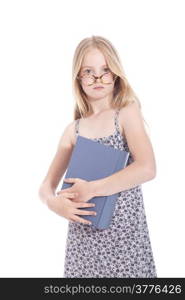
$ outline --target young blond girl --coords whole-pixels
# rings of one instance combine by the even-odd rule
[[[39,196],[48,206],[52,210],[69,221],[66,245],[64,272],[64,277],[141,277],[157,277],[145,212],[141,184],[156,177],[156,163],[151,143],[145,129],[141,109],[141,104],[125,76],[119,56],[111,42],[102,36],[94,36],[83,39],[77,46],[73,60],[73,89],[76,102],[74,112],[74,121],[67,125],[59,141],[56,154],[42,183],[39,190]],[[79,178],[67,178],[66,182],[74,183],[71,187],[56,193],[57,187],[67,168],[78,134],[99,143],[122,150],[130,151],[130,157],[126,167],[110,176],[95,181],[86,181]],[[82,215],[94,215],[93,211],[87,209],[93,205],[88,202],[92,197],[110,195],[118,192],[115,209],[109,229],[95,229]],[[80,207],[86,207],[86,210],[81,210]]]

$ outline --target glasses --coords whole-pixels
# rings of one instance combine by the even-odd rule
[[[77,76],[77,79],[81,80],[83,83],[83,84],[87,85],[91,85],[95,83],[95,81],[99,78],[102,84],[110,84],[116,79],[117,75],[113,74],[111,71],[107,71],[109,72],[104,73],[100,76],[99,77],[94,75],[95,74],[84,74],[80,76]]]

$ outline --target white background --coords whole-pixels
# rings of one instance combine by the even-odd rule
[[[185,14],[184,1],[177,0],[173,1],[124,0],[106,1],[70,1],[7,1],[0,1],[0,111],[1,148],[0,163],[1,188],[0,199],[0,277],[62,277],[63,271],[65,244],[68,221],[48,209],[38,198],[38,189],[54,156],[59,139],[65,128],[73,119],[74,102],[71,86],[71,71],[73,54],[78,43],[84,38],[93,35],[102,35],[111,41],[120,55],[127,78],[141,101],[145,119],[149,125],[150,138],[155,152],[157,167],[157,174],[156,178],[142,185],[147,218],[158,277],[185,277],[185,262],[184,258],[185,248],[184,236],[185,220],[184,170],[185,162],[184,132],[185,128],[185,92],[184,85],[185,75],[184,42]]]

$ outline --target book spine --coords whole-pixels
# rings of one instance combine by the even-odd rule
[[[114,194],[107,196],[106,197],[102,211],[102,213],[97,224],[97,227],[100,229],[106,229],[110,224],[115,207],[116,201],[116,199],[119,193],[115,193],[117,194]],[[128,154],[125,163],[122,163],[122,166],[121,163],[121,153],[118,157],[117,162],[115,165],[114,173],[122,168],[124,168],[128,159],[129,153]]]

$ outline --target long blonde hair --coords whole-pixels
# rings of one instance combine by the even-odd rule
[[[111,100],[111,104],[112,108],[121,108],[132,102],[137,102],[140,109],[141,109],[141,105],[140,101],[135,93],[131,87],[125,75],[121,61],[117,52],[115,48],[109,40],[101,36],[96,36],[92,35],[91,37],[84,38],[77,46],[74,54],[72,68],[72,90],[74,95],[75,101],[74,116],[74,120],[79,119],[77,118],[85,117],[93,112],[90,104],[87,100],[86,94],[84,93],[77,77],[80,71],[83,59],[86,54],[90,49],[95,48],[101,51],[105,58],[109,68],[113,74],[117,75],[114,85],[113,99]]]

